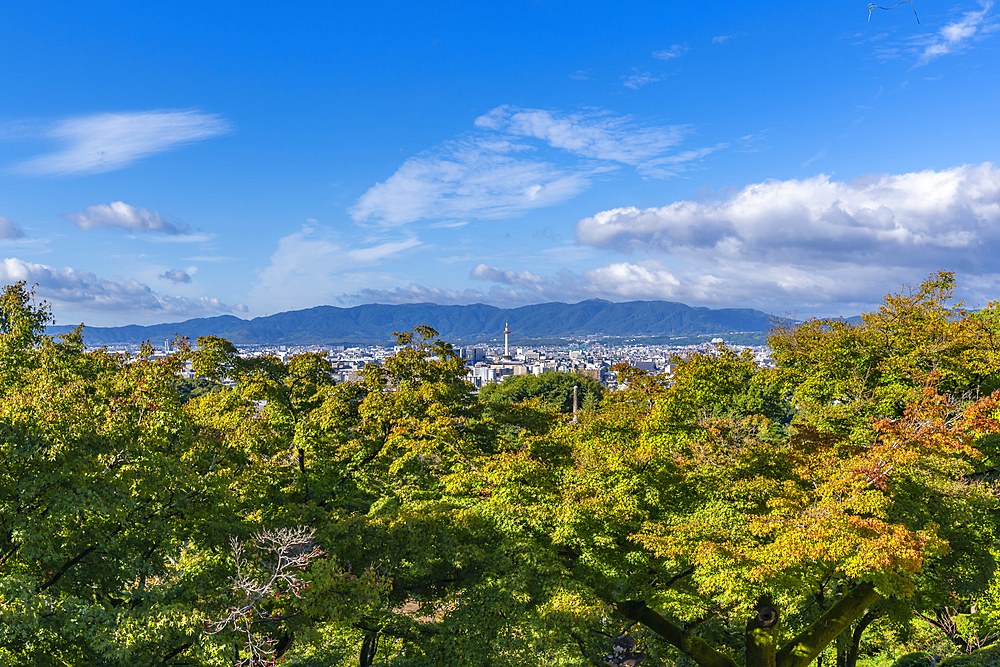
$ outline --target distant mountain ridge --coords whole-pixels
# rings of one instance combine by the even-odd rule
[[[229,315],[147,326],[89,327],[85,328],[85,343],[91,346],[137,343],[147,340],[158,342],[178,335],[187,336],[193,341],[200,336],[220,336],[239,344],[322,345],[389,342],[393,339],[392,332],[409,330],[418,325],[430,325],[447,341],[491,340],[501,336],[505,322],[509,321],[513,339],[535,339],[570,336],[604,335],[615,337],[644,336],[678,336],[766,331],[771,327],[772,317],[754,309],[711,309],[664,301],[638,301],[618,303],[595,299],[572,304],[555,302],[505,309],[483,304],[463,305],[441,305],[426,303],[391,305],[369,304],[346,308],[321,306],[245,320]],[[55,335],[70,331],[70,326],[50,326],[48,332]]]

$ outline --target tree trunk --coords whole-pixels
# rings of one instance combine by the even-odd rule
[[[765,597],[758,604],[758,615],[747,624],[746,667],[808,667],[836,637],[849,628],[873,604],[881,598],[870,583],[863,583],[856,586],[821,616],[779,650],[775,651],[777,639],[778,612]],[[628,619],[641,623],[658,634],[666,641],[688,655],[701,667],[738,667],[733,660],[699,637],[694,637],[691,630],[685,631],[652,609],[642,599],[616,602],[617,610]]]
[[[756,605],[757,615],[748,621],[746,631],[746,667],[776,667],[776,657],[779,613],[770,597],[762,596]]]
[[[360,667],[371,667],[376,656],[378,645],[378,632],[367,632],[362,644],[359,659],[359,663]]]
[[[863,634],[869,625],[877,619],[880,614],[870,610],[859,620],[852,634],[850,648],[847,657],[845,667],[856,667],[859,654],[860,644]]]
[[[836,651],[836,667],[847,667],[851,650],[851,638],[847,636],[847,632],[843,632],[835,639]]]

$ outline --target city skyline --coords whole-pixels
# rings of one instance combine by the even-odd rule
[[[715,308],[742,307],[804,315],[853,315],[937,270],[956,271],[959,297],[978,308],[995,297],[1000,272],[993,258],[1000,249],[1000,143],[991,91],[1000,89],[997,12],[992,2],[923,4],[870,13],[865,4],[779,6],[761,3],[723,8],[636,3],[626,7],[538,1],[486,8],[435,3],[273,7],[261,4],[139,6],[7,3],[0,16],[8,63],[0,83],[0,280],[38,283],[37,296],[51,302],[59,324],[83,321],[94,326],[161,323],[225,314],[245,318],[320,305],[422,302],[514,306],[547,302],[665,300]]]

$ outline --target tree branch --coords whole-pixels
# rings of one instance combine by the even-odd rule
[[[193,643],[188,642],[168,652],[161,662],[160,665],[164,666],[168,665],[169,661],[178,655],[182,653],[191,647]]]
[[[858,622],[852,634],[850,650],[848,654],[846,667],[856,667],[862,636],[867,627],[879,617],[881,613],[874,610],[869,610]]]
[[[92,545],[62,566],[59,571],[54,574],[51,578],[38,589],[40,592],[45,590],[57,582],[63,575],[84,558],[96,549],[96,545]]]
[[[729,657],[717,651],[705,641],[698,637],[693,637],[652,609],[643,601],[637,600],[620,602],[616,606],[618,611],[628,618],[641,623],[658,634],[669,643],[688,655],[702,667],[737,667],[736,663]]]
[[[876,592],[872,584],[865,582],[856,586],[821,616],[779,650],[776,657],[776,667],[807,667],[822,651],[827,645],[864,613],[866,609],[880,599],[880,594]]]

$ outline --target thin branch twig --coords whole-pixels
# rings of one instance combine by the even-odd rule
[[[916,10],[911,0],[901,0],[891,7],[883,7],[870,2],[867,7],[869,12],[868,21],[870,22],[873,9],[877,8],[884,10],[890,10],[902,4],[910,4],[916,18],[918,25],[920,22]]]

